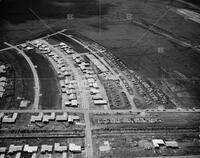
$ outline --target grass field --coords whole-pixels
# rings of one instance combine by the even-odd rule
[[[11,42],[13,44],[34,38],[44,32],[48,33],[57,30],[65,28],[75,30],[107,47],[111,52],[122,60],[128,67],[149,78],[155,81],[162,87],[160,83],[162,74],[160,70],[161,67],[169,71],[178,71],[188,77],[194,85],[191,89],[189,86],[189,92],[193,95],[188,99],[182,100],[182,104],[186,107],[190,102],[194,108],[199,102],[199,88],[192,88],[195,87],[199,87],[199,80],[200,54],[189,48],[185,48],[176,44],[161,36],[148,31],[132,22],[130,21],[133,20],[149,25],[155,25],[171,35],[190,42],[194,45],[199,44],[199,33],[200,35],[199,25],[176,14],[175,11],[178,8],[189,8],[188,6],[174,1],[172,4],[170,0],[153,0],[149,1],[145,0],[101,0],[101,7],[96,0],[90,0],[84,1],[78,0],[74,1],[70,0],[66,1],[60,1],[56,0],[48,1],[41,1],[37,3],[24,3],[27,4],[23,6],[19,5],[25,2],[21,0],[19,4],[15,0],[5,3],[6,10],[3,17],[3,22],[1,28],[2,40]],[[41,17],[43,21],[38,21],[38,18],[27,8],[31,8],[37,15]],[[73,14],[73,19],[69,20],[67,18],[67,14]],[[163,48],[163,53],[159,55],[158,52],[158,48]],[[16,7],[12,13],[10,12],[15,5]],[[131,16],[131,20],[127,19],[127,15]]]
[[[31,51],[27,52],[27,54],[35,65],[37,66],[37,72],[39,77],[40,85],[40,91],[41,95],[40,97],[39,108],[42,109],[59,109],[61,106],[61,97],[59,93],[59,90],[57,77],[56,72],[55,72],[53,67],[49,61],[43,56],[37,53],[36,54],[34,49],[33,51]]]

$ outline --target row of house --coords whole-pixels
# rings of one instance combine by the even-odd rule
[[[179,148],[179,146],[177,142],[177,141],[172,140],[170,141],[165,141],[162,139],[152,139],[152,143],[154,147],[155,148],[159,148],[161,146],[165,146],[169,148]]]
[[[59,143],[54,143],[54,145],[49,145],[45,144],[41,145],[40,150],[40,151],[42,154],[55,152],[60,153],[67,152],[69,151],[73,153],[80,153],[81,151],[82,150],[80,145],[77,145],[73,143],[69,143],[68,145],[62,145]],[[24,152],[22,153],[27,153],[31,154],[39,152],[39,147],[37,146],[29,146],[29,144],[21,145],[17,145],[11,144],[8,148],[6,147],[0,147],[0,154],[14,154]]]
[[[31,121],[30,119],[31,123],[39,122],[46,123],[47,123],[51,121],[68,121],[70,123],[74,123],[74,121],[79,121],[80,119],[80,117],[76,115],[68,115],[67,112],[65,112],[61,115],[56,115],[55,112],[53,112],[49,115],[50,114],[43,114],[42,112],[37,115],[32,115],[31,117]]]
[[[15,123],[18,115],[18,113],[14,113],[11,115],[10,113],[9,115],[4,113],[0,113],[0,121],[3,123]]]
[[[74,54],[75,52],[70,46],[65,43],[61,42],[60,44],[59,42],[59,48],[61,49],[68,54]]]
[[[7,79],[5,76],[1,76],[3,77],[0,77],[0,98],[2,98],[4,93],[5,93],[5,87]],[[1,66],[0,64],[0,75],[6,73],[6,66],[2,64]]]

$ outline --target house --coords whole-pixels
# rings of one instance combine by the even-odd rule
[[[0,113],[0,121],[1,121],[4,115],[4,113]]]
[[[105,100],[94,100],[94,104],[97,105],[106,105],[107,103],[107,101]]]
[[[0,147],[0,154],[5,153],[7,149],[7,147]]]
[[[43,113],[39,113],[36,117],[36,115],[32,115],[31,118],[31,123],[37,122],[41,122],[43,117]]]
[[[75,115],[68,115],[68,122],[70,123],[74,123],[74,121],[76,121],[80,120],[80,117]]]
[[[92,95],[99,93],[99,90],[95,89],[96,88],[92,88],[91,87],[90,92]]]
[[[77,97],[75,93],[71,93],[73,94],[70,94],[69,98],[70,102],[72,100],[77,100]]]
[[[13,154],[13,153],[22,151],[23,146],[16,146],[13,144],[12,143],[9,147],[8,152],[8,154]]]
[[[92,96],[92,99],[95,100],[102,100],[103,98],[101,94],[96,94]]]
[[[165,141],[165,145],[169,148],[178,148],[179,147],[177,142],[175,141]]]
[[[97,89],[100,87],[98,86],[97,82],[96,82],[92,84],[93,87]]]
[[[0,98],[2,98],[4,93],[2,92],[0,92]]]
[[[81,146],[73,144],[74,143],[69,143],[69,151],[74,153],[79,152],[81,152]]]
[[[0,92],[5,92],[5,90],[3,86],[0,86]]]
[[[152,139],[153,146],[156,148],[159,148],[160,145],[165,145],[164,141],[161,139]]]
[[[54,146],[54,151],[57,152],[66,152],[67,150],[67,146],[61,146],[60,143],[55,143]]]
[[[53,148],[53,146],[51,145],[42,145],[41,148],[41,153],[45,153],[48,152],[46,153],[52,152]]]
[[[56,115],[56,121],[67,121],[68,117],[67,113],[65,112],[64,111],[63,115]]]
[[[78,101],[76,100],[71,100],[71,106],[73,107],[77,107],[78,105]]]
[[[34,153],[35,151],[35,154],[38,150],[38,146],[29,146],[27,143],[25,146],[24,144],[24,148],[23,151],[29,153]]]
[[[7,78],[6,80],[6,77],[0,77],[0,82],[6,82]]]
[[[93,78],[88,78],[87,81],[89,83],[94,83],[95,81],[95,79]]]
[[[22,100],[20,103],[20,108],[26,108],[30,102],[31,101],[26,100]]]
[[[12,115],[12,117],[7,116],[7,115],[3,117],[3,118],[2,122],[5,123],[15,123],[18,115],[19,114],[15,113]]]
[[[55,119],[55,112],[52,112],[51,115],[44,115],[43,118],[42,122],[47,123],[50,121],[56,120]]]

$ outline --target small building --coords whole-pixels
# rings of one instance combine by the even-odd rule
[[[165,145],[164,141],[161,139],[152,139],[152,141],[154,148],[159,148],[160,145]]]
[[[94,83],[95,81],[95,79],[93,78],[89,78],[87,79],[88,83]]]
[[[0,154],[5,153],[6,153],[7,147],[0,147]]]
[[[75,153],[76,153],[79,152],[77,153],[81,152],[81,146],[71,143],[69,143],[69,151]]]
[[[7,115],[3,117],[3,118],[2,122],[5,123],[15,123],[18,115],[18,113],[14,113],[12,116],[12,117],[7,116]]]
[[[71,106],[73,107],[77,107],[78,105],[78,101],[76,100],[71,100]]]
[[[38,146],[29,146],[27,143],[25,146],[24,144],[24,148],[23,151],[29,153],[36,153],[38,150]]]
[[[52,152],[53,148],[53,146],[51,145],[42,145],[41,148],[41,153],[43,154],[44,153],[48,153]]]
[[[57,152],[67,152],[67,148],[68,150],[67,146],[61,146],[60,143],[55,143],[54,146],[54,151]]]
[[[64,112],[63,115],[56,115],[56,121],[67,121],[68,120],[68,116],[66,112]]]
[[[7,78],[3,76],[4,77],[0,77],[0,82],[6,82]]]
[[[96,82],[92,84],[93,87],[97,89],[99,88],[99,86],[97,82]]]
[[[52,112],[51,115],[45,115],[43,116],[43,120],[41,120],[45,123],[48,123],[50,121],[54,121],[55,119],[55,112]]]
[[[22,151],[23,146],[16,146],[13,144],[12,143],[9,147],[8,152],[8,154],[13,154],[13,153]]]
[[[37,115],[32,115],[31,118],[31,123],[37,122],[41,122],[43,117],[43,113],[42,112]]]
[[[2,86],[0,86],[0,92],[5,92],[5,88]]]
[[[25,108],[29,105],[27,104],[30,104],[30,101],[26,100],[22,100],[20,103],[20,108]]]
[[[94,104],[97,105],[106,105],[107,103],[107,101],[105,100],[94,100]]]
[[[70,123],[74,123],[74,121],[79,121],[80,119],[80,117],[76,115],[68,115],[68,122]]]
[[[92,95],[99,93],[99,90],[95,89],[96,88],[92,88],[91,87],[90,92]]]
[[[77,100],[77,97],[75,93],[71,93],[69,97],[70,102],[72,100]]]
[[[4,113],[0,113],[0,122],[4,116]]]
[[[178,143],[175,141],[165,141],[165,143],[166,147],[171,148],[179,148]]]
[[[4,93],[2,92],[0,92],[0,98],[2,98]]]
[[[92,98],[94,100],[102,100],[103,98],[101,94],[95,94],[97,95],[93,95]]]

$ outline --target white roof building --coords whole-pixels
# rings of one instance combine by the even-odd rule
[[[107,104],[107,101],[105,100],[94,100],[94,104],[97,105],[103,105]]]
[[[87,79],[88,83],[94,83],[95,81],[95,79],[93,78],[89,78]]]
[[[63,115],[56,115],[56,121],[67,121],[68,117],[67,113],[65,112],[64,111]]]
[[[76,115],[77,116],[73,115],[68,115],[68,122],[74,123],[72,122],[80,120],[80,117]]]
[[[0,113],[0,119],[1,121],[4,115],[4,113]]]
[[[179,147],[177,142],[175,141],[165,141],[166,146],[169,147],[174,148],[178,148]]]
[[[72,152],[81,152],[81,146],[73,144],[74,143],[70,143],[69,146],[69,151]]]
[[[42,145],[41,148],[41,153],[52,152],[53,148],[53,146],[51,145]]]
[[[7,147],[0,147],[0,154],[3,153],[5,153],[7,149]]]
[[[95,94],[97,95],[93,95],[92,98],[94,100],[102,100],[103,98],[101,94]]]
[[[37,115],[33,115],[31,116],[31,120],[32,124],[34,122],[41,122],[43,117],[43,113],[42,112],[40,113],[36,116]]]
[[[91,94],[95,94],[99,93],[99,90],[95,89],[96,88],[91,88],[90,90]]]
[[[156,148],[159,148],[160,145],[164,145],[165,144],[163,140],[161,139],[152,139],[153,146]]]
[[[23,146],[16,146],[13,144],[12,144],[9,146],[8,153],[12,153],[22,151]]]
[[[55,112],[52,112],[51,115],[45,115],[43,116],[43,120],[41,121],[46,122],[47,122],[55,120]]]
[[[24,150],[24,152],[33,153],[38,151],[38,146],[30,146],[27,144],[25,145],[24,146],[23,152]]]
[[[54,146],[54,151],[57,152],[66,152],[68,148],[66,147],[68,146],[61,146],[60,143],[55,143]]]
[[[12,117],[7,116],[7,115],[3,117],[3,118],[2,122],[5,123],[15,123],[18,115],[19,114],[15,113],[12,115]]]
[[[71,100],[71,106],[76,107],[78,106],[78,101],[76,100]]]

